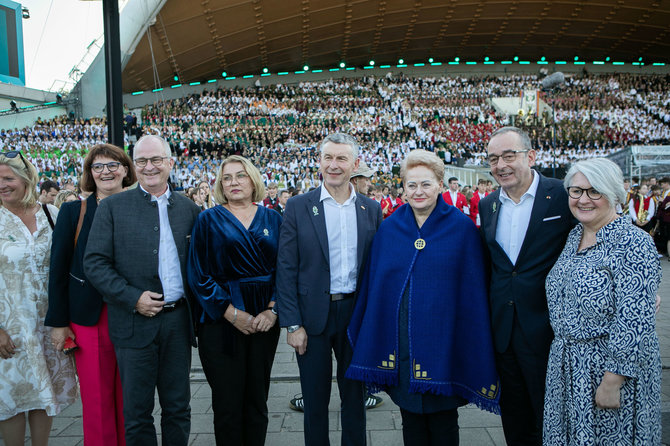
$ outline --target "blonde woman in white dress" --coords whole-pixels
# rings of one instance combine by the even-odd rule
[[[43,326],[48,304],[47,287],[53,224],[59,210],[52,205],[40,206],[37,202],[36,187],[38,179],[37,170],[17,151],[0,152],[0,432],[7,446],[24,445],[27,421],[30,427],[32,446],[47,445],[53,417],[77,399],[77,387],[72,359],[56,350],[51,343],[50,329]]]

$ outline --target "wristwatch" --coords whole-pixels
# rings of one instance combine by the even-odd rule
[[[288,326],[287,329],[288,333],[293,333],[302,327],[299,325],[291,325],[293,326]]]

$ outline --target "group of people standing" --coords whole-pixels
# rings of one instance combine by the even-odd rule
[[[190,432],[190,348],[197,346],[212,396],[216,444],[264,445],[268,421],[267,397],[280,327],[287,328],[287,342],[296,352],[303,392],[305,445],[329,445],[328,413],[334,352],[336,358],[343,446],[366,444],[365,390],[385,390],[401,410],[404,443],[408,445],[459,444],[458,408],[468,403],[501,415],[508,445],[617,444],[660,444],[660,355],[653,310],[661,272],[651,238],[615,212],[625,198],[621,170],[604,158],[575,163],[564,181],[546,178],[532,169],[536,155],[525,132],[515,127],[503,127],[492,133],[486,155],[499,188],[478,202],[479,226],[442,197],[444,162],[430,151],[414,150],[402,161],[401,172],[406,202],[384,220],[380,204],[359,191],[369,185],[359,167],[359,145],[353,136],[331,133],[319,144],[322,186],[288,200],[281,214],[261,205],[266,193],[260,171],[245,157],[231,156],[220,163],[211,195],[217,204],[205,210],[171,188],[167,181],[175,162],[168,142],[154,135],[140,138],[131,159],[120,149],[109,145],[94,146],[84,161],[84,186],[93,192],[87,200],[64,204],[61,210],[36,204],[36,171],[19,151],[0,153],[0,215],[5,231],[0,240],[0,278],[6,285],[0,295],[0,431],[9,446],[22,444],[28,419],[33,444],[47,444],[51,417],[77,397],[72,358],[64,353],[74,349],[82,399],[85,445],[156,445],[157,439],[152,416],[156,389],[161,407],[162,444],[187,445]]]

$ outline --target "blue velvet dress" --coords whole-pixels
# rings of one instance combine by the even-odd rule
[[[230,303],[254,316],[266,309],[269,302],[275,300],[275,272],[279,231],[281,217],[276,211],[260,206],[247,230],[232,213],[221,205],[201,212],[193,229],[187,271],[189,284],[203,310],[200,322],[219,320]]]

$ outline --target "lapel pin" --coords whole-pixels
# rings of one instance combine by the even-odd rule
[[[266,237],[269,236],[269,231],[266,227],[263,231],[265,237],[266,235]]]
[[[497,202],[494,202],[493,205],[492,209],[493,211],[494,214],[497,210]]]
[[[366,209],[365,206],[362,205],[360,206],[362,210],[365,210]]]
[[[317,207],[315,206],[313,206],[312,211],[314,216],[318,216],[319,215],[319,211]]]
[[[547,195],[546,198],[547,199],[551,199],[551,196]]]

